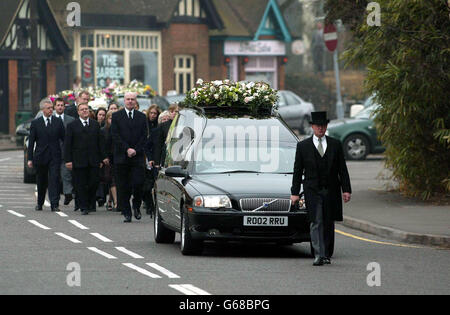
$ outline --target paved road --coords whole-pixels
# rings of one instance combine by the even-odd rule
[[[231,244],[208,244],[203,255],[199,257],[184,257],[179,250],[179,237],[173,245],[156,245],[153,240],[153,228],[151,219],[147,216],[140,222],[123,224],[120,214],[107,212],[102,208],[92,215],[84,216],[72,211],[72,206],[64,207],[62,214],[52,213],[48,207],[42,212],[35,212],[35,186],[22,184],[23,156],[20,151],[0,152],[0,294],[143,294],[182,295],[186,294],[239,295],[354,294],[450,294],[450,279],[448,269],[450,262],[449,251],[398,244],[337,225],[336,252],[331,266],[313,267],[309,252],[309,243],[290,246]],[[367,279],[375,280],[372,273],[378,269],[366,269],[371,262],[376,262],[380,268],[380,286],[368,286]],[[68,286],[79,280],[71,262],[80,267],[80,286]]]

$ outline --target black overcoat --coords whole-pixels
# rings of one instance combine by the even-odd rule
[[[28,147],[28,160],[31,161],[36,165],[44,165],[53,160],[57,163],[61,163],[61,157],[62,155],[60,143],[64,141],[65,133],[64,125],[61,119],[54,117],[51,118],[51,126],[46,127],[43,116],[32,121],[30,129],[30,133]]]
[[[86,128],[79,119],[76,119],[67,125],[66,136],[64,144],[64,159],[66,163],[72,162],[74,168],[99,167],[101,162],[107,157],[103,135],[101,131],[99,123],[93,119],[89,119],[89,124]]]
[[[325,212],[336,221],[343,221],[342,193],[345,192],[351,193],[351,188],[350,179],[343,152],[343,149],[340,141],[327,136],[327,147],[326,151],[328,168],[328,172],[327,176],[328,182],[328,197],[325,203]],[[309,212],[311,221],[315,217],[317,194],[319,190],[319,177],[317,161],[315,157],[316,148],[313,142],[313,137],[298,143],[297,146],[294,168],[293,181],[291,191],[291,195],[299,195],[302,183],[304,188],[306,206]]]
[[[114,164],[129,164],[139,166],[145,166],[145,152],[144,150],[147,139],[148,132],[147,119],[144,113],[134,110],[134,116],[132,120],[128,117],[125,109],[115,112],[112,116],[111,133],[113,144],[113,148]],[[126,151],[131,148],[136,151],[136,156],[129,158]]]

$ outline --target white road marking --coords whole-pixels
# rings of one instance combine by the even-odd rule
[[[161,278],[160,276],[152,273],[131,263],[123,263],[123,265],[138,272],[151,278],[157,279]]]
[[[168,286],[186,295],[211,295],[211,294],[194,286],[190,284],[183,284],[179,285],[170,285]]]
[[[68,222],[69,222],[75,226],[82,230],[89,230],[89,228],[83,225],[75,220],[68,220]]]
[[[5,159],[0,159],[0,162],[4,162],[12,159],[10,158],[3,158]]]
[[[34,220],[29,220],[27,221],[38,227],[45,230],[49,230],[52,229],[48,227],[44,225],[43,225],[38,222]]]
[[[63,233],[59,232],[55,232],[55,234],[65,239],[77,244],[81,244],[82,242]]]
[[[61,217],[68,217],[68,215],[60,211],[61,212],[57,212],[55,213]]]
[[[88,247],[88,249],[107,258],[110,259],[116,259],[118,258],[105,252],[100,250],[95,247]]]
[[[176,279],[181,277],[175,274],[163,267],[158,265],[155,263],[147,263],[147,265],[157,270],[168,277],[172,279]]]
[[[109,239],[98,233],[89,233],[93,236],[99,239],[104,242],[110,243],[114,242],[113,241]]]
[[[130,256],[133,258],[138,259],[143,259],[145,258],[141,256],[131,251],[130,251],[123,247],[116,247],[117,250]]]
[[[12,210],[8,210],[8,212],[18,217],[25,217],[25,215],[23,215]]]
[[[14,193],[21,192],[25,193],[28,191],[24,190],[0,190],[1,193],[9,193],[7,192]]]

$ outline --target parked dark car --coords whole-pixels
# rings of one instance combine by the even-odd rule
[[[205,241],[251,241],[274,242],[285,245],[302,242],[310,242],[308,216],[303,197],[299,205],[291,206],[290,191],[294,161],[298,139],[292,131],[279,117],[228,116],[199,109],[183,109],[173,122],[167,140],[167,156],[157,178],[154,193],[156,208],[154,223],[154,238],[157,243],[174,243],[176,233],[181,233],[181,252],[185,255],[201,254]],[[262,148],[270,148],[271,159],[261,158],[260,154],[251,155]],[[260,132],[257,139],[251,138],[252,130],[268,130],[265,138]],[[219,138],[218,134],[227,135],[227,131],[235,135],[231,138]],[[277,130],[278,134],[272,134],[270,130]],[[239,160],[235,155],[243,154]],[[277,162],[272,164],[274,158]]]
[[[385,151],[385,148],[379,140],[373,119],[373,114],[379,105],[375,104],[364,109],[353,118],[349,118],[338,120],[333,120],[329,123],[327,133],[330,136],[340,140],[342,142],[345,156],[347,160],[365,160],[368,154],[381,153]]]

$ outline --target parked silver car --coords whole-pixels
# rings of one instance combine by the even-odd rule
[[[279,97],[278,104],[278,112],[288,125],[294,130],[298,130],[300,134],[304,134],[308,135],[312,133],[309,122],[311,116],[311,112],[315,111],[314,104],[305,101],[300,97],[291,91],[281,90],[277,92]]]

